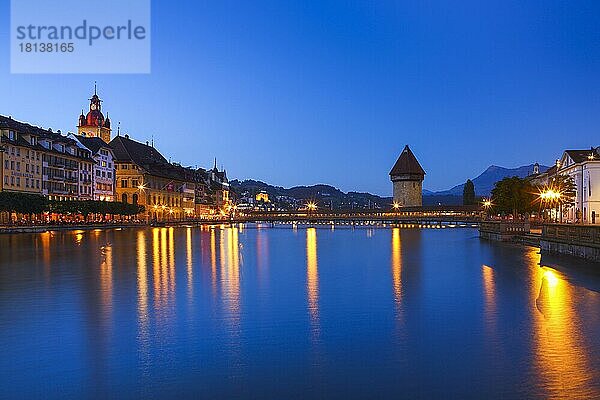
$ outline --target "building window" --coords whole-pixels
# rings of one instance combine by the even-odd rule
[[[123,188],[127,188],[128,186],[128,181],[126,179],[122,179],[121,182],[121,187]]]
[[[126,193],[123,193],[122,196],[122,201],[123,203],[127,203],[128,202],[128,198]]]
[[[139,204],[138,203],[138,194],[133,194],[132,197],[132,203],[135,205]]]

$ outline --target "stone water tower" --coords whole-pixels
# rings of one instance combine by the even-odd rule
[[[401,207],[407,207],[422,206],[422,183],[424,179],[425,172],[412,152],[407,144],[389,173],[393,186],[393,201]]]

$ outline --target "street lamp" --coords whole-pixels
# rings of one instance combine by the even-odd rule
[[[397,211],[399,210],[400,206],[400,205],[398,202],[394,202],[393,205],[394,210]]]
[[[543,203],[547,203],[551,206],[552,206],[556,203],[557,205],[560,204],[561,195],[560,191],[558,191],[552,188],[553,187],[549,187],[544,189],[544,190],[540,192],[539,197],[542,202]]]
[[[486,213],[485,215],[487,216],[489,215],[489,211],[493,205],[492,201],[488,198],[484,198],[483,200],[482,198],[482,205]]]

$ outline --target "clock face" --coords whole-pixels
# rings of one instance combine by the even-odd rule
[[[90,107],[91,110],[96,110],[97,108],[96,104],[92,103]]]

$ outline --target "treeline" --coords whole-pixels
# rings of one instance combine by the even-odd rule
[[[548,184],[542,187],[534,186],[526,179],[516,177],[507,177],[497,182],[491,194],[492,210],[506,215],[511,214],[515,217],[524,214],[534,212],[541,212],[545,210],[556,209],[558,214],[562,220],[563,213],[575,205],[576,191],[576,186],[572,178],[566,175],[556,175],[549,180]]]
[[[89,200],[75,201],[51,201],[42,195],[7,192],[0,192],[0,211],[7,212],[14,212],[24,214],[39,214],[45,212],[61,214],[80,214],[86,217],[93,214],[131,216],[144,212],[144,207],[137,205],[119,202],[113,202]]]

